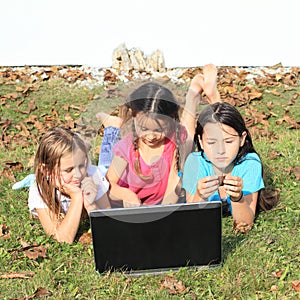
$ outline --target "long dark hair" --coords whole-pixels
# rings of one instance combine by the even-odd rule
[[[247,133],[245,140],[244,145],[240,147],[237,155],[234,161],[235,166],[236,165],[242,162],[245,157],[247,153],[256,153],[260,157],[256,151],[254,147],[250,133],[241,114],[235,107],[228,103],[224,102],[217,102],[206,107],[200,114],[198,118],[197,123],[194,139],[195,144],[203,157],[203,150],[199,141],[199,137],[202,141],[203,131],[206,124],[211,123],[220,123],[232,127],[237,132],[240,137],[242,136],[243,132]],[[257,210],[266,210],[270,209],[278,203],[279,199],[276,194],[272,197],[268,196],[265,189],[262,189],[259,193],[258,197],[258,201]],[[264,174],[262,165],[262,167],[262,177]]]
[[[128,119],[136,117],[138,113],[142,113],[146,117],[151,117],[154,121],[165,116],[169,117],[170,129],[175,132],[176,148],[176,165],[178,170],[180,170],[180,155],[179,151],[180,139],[179,110],[180,106],[172,92],[166,87],[156,82],[148,82],[141,85],[131,93],[122,108],[123,112],[123,117],[125,117],[124,124]],[[149,177],[142,174],[138,157],[138,136],[134,125],[132,122],[133,141],[136,154],[135,164],[134,165],[136,173],[142,178],[147,178]]]

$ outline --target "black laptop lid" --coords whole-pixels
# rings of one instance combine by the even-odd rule
[[[221,240],[222,221],[221,202],[204,202],[198,203],[179,204],[162,206],[148,206],[125,209],[124,208],[92,211],[90,215],[96,269],[101,273],[108,270],[116,270],[128,272],[158,272],[188,266],[212,266],[221,264],[222,255]]]

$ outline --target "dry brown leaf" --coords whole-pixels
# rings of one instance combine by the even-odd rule
[[[300,94],[300,93],[297,93],[293,95],[292,98],[292,99],[295,104],[295,100],[299,98]]]
[[[10,228],[4,223],[5,224],[0,224],[0,238],[3,239],[8,239],[10,238],[10,234],[9,232]]]
[[[29,113],[30,113],[38,108],[36,104],[35,105],[35,100],[31,100],[28,105]]]
[[[300,280],[295,280],[291,282],[292,287],[296,292],[300,292]]]
[[[53,108],[52,107],[51,111],[55,118],[58,119],[59,117],[59,115],[57,111]]]
[[[15,248],[6,250],[10,253],[12,253],[12,256],[16,256],[18,252],[19,253],[23,252],[25,256],[26,256],[31,259],[36,259],[39,257],[45,258],[46,256],[46,249],[44,246],[34,243],[31,245],[26,242],[27,241],[20,240],[21,248]]]
[[[9,300],[28,300],[36,298],[43,298],[48,297],[52,295],[52,292],[51,292],[46,289],[42,287],[39,287],[33,294],[24,298],[14,298]]]
[[[1,173],[1,176],[10,180],[11,181],[15,182],[15,180],[16,180],[14,175],[10,169],[4,168]]]
[[[41,245],[37,246],[32,246],[30,247],[26,250],[24,250],[24,255],[30,259],[34,259],[34,260],[38,258],[39,257],[45,258],[46,256],[46,248]]]
[[[77,106],[71,104],[69,107],[75,110],[77,110],[83,112],[86,110],[85,108]]]
[[[180,294],[186,291],[186,289],[182,281],[178,281],[176,278],[169,276],[165,276],[164,280],[162,281],[161,282],[161,289],[166,288],[164,289],[169,289],[170,294]]]
[[[267,108],[270,110],[272,110],[274,107],[272,100],[271,102],[270,100],[267,104]]]
[[[10,272],[6,273],[0,274],[0,278],[11,279],[27,279],[33,277],[35,273],[33,272]]]
[[[8,161],[4,163],[6,164],[5,165],[9,167],[10,170],[15,171],[22,172],[24,168],[22,164],[23,163],[17,162]]]
[[[248,96],[250,100],[259,99],[262,97],[263,93],[257,90],[254,90],[248,94]]]
[[[20,93],[26,94],[30,91],[34,91],[38,90],[39,86],[34,84],[25,84],[27,85],[20,86],[16,86],[15,88],[17,92],[22,92]]]
[[[82,234],[79,239],[79,242],[85,244],[92,244],[92,236],[91,232],[86,232]]]
[[[30,247],[30,244],[25,241],[21,239],[20,242],[20,243],[23,248]],[[36,246],[36,244],[33,245]]]
[[[23,134],[27,137],[31,136],[30,135],[30,132],[23,122],[19,122],[18,125],[20,126],[20,130],[21,129]]]
[[[16,93],[10,93],[3,96],[0,98],[6,100],[7,99],[16,100],[18,97],[18,93],[14,92]]]
[[[40,133],[44,133],[48,130],[47,129],[43,123],[37,120],[37,121],[34,122],[34,126]]]
[[[281,118],[276,121],[277,126],[278,125],[280,125],[284,122],[292,124],[296,123],[296,122],[292,117],[291,119],[289,111],[286,111],[284,117]]]
[[[280,278],[284,271],[282,270],[278,270],[280,271],[272,272],[272,275],[276,277],[277,279],[281,279]]]
[[[75,121],[74,120],[68,112],[67,114],[65,114],[64,118],[67,122],[71,121]]]
[[[34,155],[28,160],[27,167],[30,168],[34,166],[35,155]]]
[[[45,122],[52,122],[56,119],[52,116],[46,115],[45,118]]]
[[[297,180],[300,180],[300,166],[297,166],[292,168],[292,172],[293,172]]]
[[[286,157],[286,155],[282,152],[278,152],[278,151],[274,149],[274,150],[271,151],[268,156],[272,159],[276,159],[276,158],[281,156],[282,157]]]
[[[278,290],[278,286],[276,285],[272,285],[270,289],[271,292],[277,292]]]
[[[50,296],[52,295],[52,293],[46,289],[42,287],[40,287],[35,291],[34,296],[34,297],[38,297],[40,298]]]

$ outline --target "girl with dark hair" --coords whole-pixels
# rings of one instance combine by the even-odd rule
[[[125,123],[130,124],[130,133],[113,146],[113,159],[107,172],[107,177],[110,183],[110,189],[109,196],[112,201],[113,206],[123,205],[124,207],[176,203],[181,189],[181,180],[183,164],[187,155],[192,149],[195,130],[195,113],[201,94],[204,90],[210,103],[219,100],[219,95],[216,88],[217,74],[216,66],[208,65],[204,67],[204,75],[196,75],[192,81],[187,95],[184,109],[180,119],[179,114],[180,106],[172,92],[167,88],[158,83],[152,82],[145,83],[132,92],[122,108],[123,129]]]
[[[186,191],[187,202],[212,201],[221,200],[229,205],[229,208],[233,216],[235,226],[240,231],[244,232],[252,228],[254,219],[257,209],[267,207],[264,203],[263,197],[260,197],[260,191],[264,189],[263,174],[262,164],[259,156],[254,148],[250,134],[240,113],[234,106],[224,102],[225,103],[215,103],[205,108],[200,114],[198,118],[195,137],[194,141],[199,151],[191,153],[185,162],[183,180],[183,187]]]
[[[113,149],[114,156],[107,173],[107,177],[111,185],[109,195],[111,199],[119,202],[113,202],[117,207],[121,200],[124,207],[138,206],[143,204],[148,205],[153,205],[161,203],[172,203],[177,202],[178,197],[175,190],[180,178],[181,166],[181,156],[180,145],[186,141],[187,137],[186,129],[180,124],[179,117],[179,104],[170,90],[159,84],[154,82],[150,82],[140,86],[129,96],[123,108],[123,114],[125,110],[123,118],[124,123],[130,124],[131,132],[118,142]],[[167,189],[169,192],[165,196]]]

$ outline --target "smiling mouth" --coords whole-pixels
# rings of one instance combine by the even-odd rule
[[[150,143],[152,144],[157,142],[158,140],[159,139],[154,139],[148,140],[150,139],[144,139],[145,142]]]

